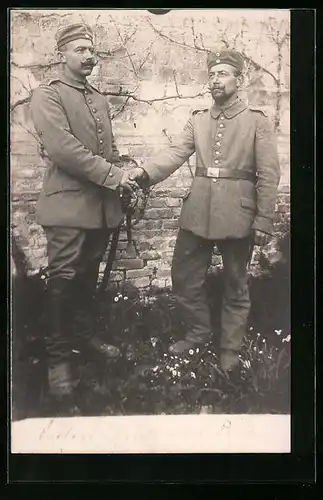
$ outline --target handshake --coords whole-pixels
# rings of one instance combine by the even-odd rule
[[[149,177],[144,168],[140,167],[136,167],[129,170],[124,171],[120,183],[120,187],[124,190],[128,190],[133,195],[138,189],[148,187],[149,181]]]

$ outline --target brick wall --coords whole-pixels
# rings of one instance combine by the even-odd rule
[[[249,64],[243,94],[251,103],[261,105],[272,119],[279,118],[277,133],[279,154],[282,172],[277,210],[277,236],[289,226],[289,57],[288,44],[284,44],[279,54],[274,40],[270,17],[274,16],[280,24],[281,37],[288,24],[288,13],[280,11],[260,11],[256,13],[227,11],[195,11],[176,10],[162,16],[155,16],[145,11],[58,11],[17,10],[12,13],[11,58],[11,160],[12,224],[13,230],[26,254],[32,272],[46,265],[45,239],[42,230],[34,221],[35,207],[45,168],[38,154],[38,144],[29,113],[29,99],[31,90],[42,80],[51,76],[58,69],[54,46],[54,34],[59,25],[82,20],[89,23],[95,31],[100,61],[90,78],[102,91],[111,92],[110,101],[114,117],[113,124],[116,141],[121,154],[128,154],[140,162],[152,157],[178,133],[187,120],[191,108],[210,105],[210,96],[205,92],[206,78],[205,52],[201,48],[211,48],[221,40],[243,51],[253,61],[262,66],[260,70]],[[185,163],[178,171],[154,188],[149,199],[145,215],[134,231],[135,248],[127,249],[126,234],[121,235],[111,280],[116,283],[126,281],[143,288],[153,281],[154,285],[162,287],[170,283],[170,267],[177,231],[182,196],[191,182],[190,168]],[[277,73],[277,57],[281,59],[281,72]],[[194,171],[194,156],[189,163]],[[117,94],[132,93],[130,98]],[[280,98],[277,107],[277,93],[278,85]]]

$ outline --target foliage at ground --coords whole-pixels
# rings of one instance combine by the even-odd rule
[[[106,362],[94,359],[82,365],[80,371],[81,383],[76,394],[74,414],[89,415],[110,415],[212,413],[289,413],[290,371],[289,264],[284,250],[285,258],[272,265],[267,261],[262,262],[263,272],[255,277],[250,276],[250,288],[252,303],[248,329],[240,359],[240,372],[233,378],[228,378],[220,369],[218,359],[219,317],[223,287],[222,272],[211,273],[207,281],[209,301],[213,319],[214,335],[212,341],[205,347],[191,351],[185,358],[168,354],[168,347],[171,342],[184,337],[186,328],[178,314],[176,303],[170,289],[140,291],[128,286],[106,292],[97,302],[96,325],[99,332],[107,341],[120,347],[122,355],[119,359]],[[23,418],[30,416],[55,415],[55,411],[48,402],[46,379],[46,357],[43,339],[44,328],[40,315],[45,299],[44,282],[39,275],[13,281],[13,387],[13,418]]]

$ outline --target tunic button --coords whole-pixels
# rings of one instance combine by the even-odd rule
[[[114,175],[111,173],[107,174],[111,177]]]
[[[224,126],[221,122],[220,127],[221,128],[225,127]]]
[[[223,134],[219,133],[218,136],[218,137],[222,137]]]
[[[88,94],[89,93],[85,90],[84,92],[86,96]]]
[[[99,144],[103,144],[103,140],[101,138],[99,142],[101,143]]]
[[[219,164],[219,160],[215,160],[215,164]]]
[[[90,99],[88,99],[88,103],[91,104],[92,102],[92,100]]]
[[[97,117],[97,121],[100,121],[100,117]]]
[[[100,150],[100,154],[103,154],[105,152],[102,150]]]
[[[218,155],[221,153],[219,151],[215,151],[215,154]]]
[[[102,129],[100,127],[98,130],[99,133],[102,133]]]
[[[214,178],[213,180],[212,178],[213,183],[216,183],[217,181],[218,180]]]
[[[215,144],[218,146],[222,145],[221,144],[219,141]]]
[[[222,120],[224,120],[224,116],[222,114],[220,118]]]
[[[94,108],[92,109],[93,113],[96,113],[97,110]]]

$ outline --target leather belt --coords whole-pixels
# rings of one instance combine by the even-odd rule
[[[255,173],[249,170],[225,168],[211,167],[207,168],[201,167],[196,167],[195,175],[200,177],[221,178],[239,179],[244,180],[248,180],[254,183],[256,182],[257,178]]]

